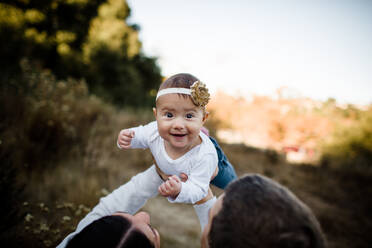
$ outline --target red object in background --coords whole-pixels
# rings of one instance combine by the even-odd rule
[[[297,152],[301,149],[300,148],[296,146],[285,146],[284,148],[283,146],[283,151],[287,153],[288,152],[292,151]]]

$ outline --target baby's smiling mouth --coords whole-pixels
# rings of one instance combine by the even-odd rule
[[[181,137],[186,136],[186,134],[171,134],[172,136]]]

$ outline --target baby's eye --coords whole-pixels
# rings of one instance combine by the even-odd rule
[[[188,113],[187,115],[186,113],[186,118],[189,118],[187,119],[193,118],[193,114]]]
[[[166,117],[171,118],[173,117],[173,114],[169,112],[168,111],[165,115]]]

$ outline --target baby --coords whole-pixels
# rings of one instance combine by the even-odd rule
[[[169,202],[175,202],[190,203],[194,204],[206,197],[208,193],[209,185],[213,175],[217,175],[218,169],[218,159],[216,149],[208,136],[204,134],[201,130],[208,116],[205,107],[209,100],[209,95],[208,90],[203,83],[193,76],[189,74],[178,74],[169,78],[161,85],[156,98],[156,108],[153,109],[156,121],[143,126],[122,130],[119,135],[118,140],[119,147],[124,149],[133,148],[149,148],[154,158],[158,171],[171,176],[163,183],[158,188],[159,193],[163,196],[168,197]],[[181,182],[180,176],[189,179],[185,182]]]
[[[148,180],[159,176],[164,180],[157,187],[157,191],[171,202],[201,204],[213,196],[208,186],[213,178],[218,179],[214,184],[222,189],[237,176],[233,168],[214,139],[207,136],[202,130],[208,116],[205,107],[211,97],[205,85],[192,75],[188,74],[177,74],[163,81],[160,87],[156,99],[156,106],[153,110],[156,120],[144,126],[120,130],[117,143],[119,148],[123,149],[136,148],[149,148],[154,158],[154,175],[147,173]]]

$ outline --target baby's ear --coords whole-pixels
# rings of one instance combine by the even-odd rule
[[[209,112],[205,111],[204,110],[203,123],[207,120],[207,119],[209,116]]]
[[[156,119],[156,115],[157,111],[155,107],[153,107],[152,111],[153,109],[153,113]]]

